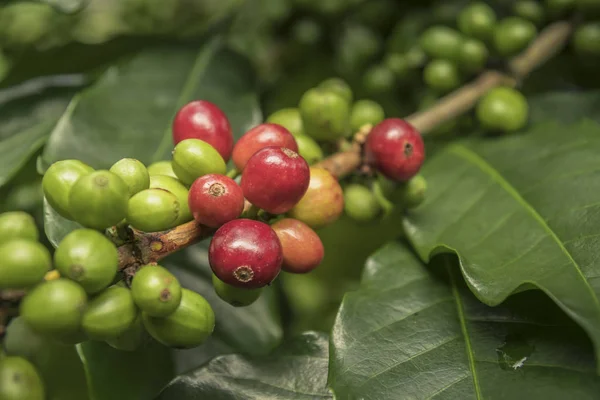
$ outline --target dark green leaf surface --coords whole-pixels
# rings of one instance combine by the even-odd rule
[[[487,305],[497,305],[514,292],[535,287],[540,288],[587,331],[595,345],[597,355],[600,348],[600,304],[598,300],[600,289],[600,264],[596,253],[600,243],[600,169],[597,164],[600,147],[600,126],[589,121],[575,125],[540,125],[525,134],[452,145],[428,161],[423,170],[429,189],[425,203],[407,216],[404,223],[406,232],[422,259],[427,261],[438,252],[456,252],[461,259],[461,269],[471,290]]]
[[[164,389],[158,398],[160,400],[273,400],[301,400],[334,399],[327,387],[328,350],[327,337],[323,334],[308,332],[287,343],[269,356],[252,358],[235,354],[218,357],[199,369],[176,378]]]
[[[555,92],[543,95],[535,96],[529,100],[530,112],[530,120],[533,124],[546,122],[550,120],[554,120],[564,123],[574,123],[584,119],[592,119],[597,122],[600,122],[600,92],[596,91],[584,92],[574,92]]]
[[[173,147],[171,132],[172,119],[181,106],[194,99],[204,99],[214,102],[227,114],[235,133],[238,137],[262,118],[254,85],[254,77],[247,61],[238,55],[224,48],[219,39],[214,39],[197,48],[174,45],[142,51],[129,60],[108,69],[95,85],[79,94],[71,103],[52,133],[42,157],[44,167],[59,159],[78,158],[96,168],[106,168],[119,159],[125,157],[137,158],[146,163],[169,158]]]
[[[390,243],[381,249],[368,261],[360,289],[345,296],[332,333],[329,383],[338,399],[390,400],[405,399],[566,399],[596,399],[600,390],[600,379],[595,375],[593,350],[584,332],[566,316],[540,291],[530,291],[513,296],[500,306],[492,308],[480,303],[464,284],[454,255],[438,257],[429,269],[402,243]]]

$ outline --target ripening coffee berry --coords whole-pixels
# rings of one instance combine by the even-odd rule
[[[295,139],[298,146],[298,152],[301,157],[305,159],[308,164],[311,165],[318,162],[323,159],[324,155],[322,150],[318,143],[313,139],[306,135],[296,135]]]
[[[75,335],[80,331],[82,316],[87,304],[87,296],[83,288],[71,280],[60,278],[59,279],[43,282],[30,291],[23,299],[20,306],[20,314],[28,325],[35,331],[41,334],[56,337]]]
[[[258,221],[246,219],[237,219],[227,223],[217,230],[212,239],[209,248],[209,263],[214,274],[221,280],[236,287],[253,289],[262,287],[270,283],[276,278],[280,271],[283,258],[281,244],[277,236],[270,226]]]
[[[428,63],[423,72],[423,81],[432,89],[442,93],[451,91],[459,86],[461,82],[460,74],[455,63],[451,61],[442,59],[437,59]]]
[[[169,176],[160,175],[150,176],[150,188],[163,189],[175,195],[179,204],[179,215],[174,225],[180,225],[193,219],[188,203],[188,197],[189,193],[187,188],[183,184],[183,183],[176,178]]]
[[[55,266],[62,276],[78,283],[91,295],[104,289],[113,281],[118,269],[118,252],[116,246],[104,235],[94,230],[88,229],[79,229],[71,232],[60,242],[54,255]]]
[[[180,204],[176,196],[165,189],[145,189],[132,197],[128,203],[128,209],[126,217],[127,222],[134,228],[144,232],[155,232],[165,230],[175,226],[180,214]]]
[[[200,224],[215,228],[240,216],[244,208],[244,196],[240,187],[233,179],[223,175],[209,174],[199,178],[191,185],[189,193],[189,205],[195,220]],[[235,158],[235,149],[234,151],[234,160]]]
[[[425,199],[427,187],[426,179],[420,174],[415,176],[403,185],[402,190],[402,204],[405,208],[409,209],[414,208],[421,204]]]
[[[493,33],[497,18],[493,9],[488,5],[483,2],[474,2],[462,10],[459,15],[457,21],[458,26],[461,32],[466,35],[483,41],[490,39]]]
[[[495,29],[494,36],[494,42],[495,48],[499,55],[506,57],[512,56],[524,50],[531,42],[537,34],[537,28],[531,21],[518,17],[508,17],[499,22]]]
[[[80,178],[72,188],[69,197],[69,210],[75,221],[86,227],[102,230],[115,225],[122,221],[126,216],[129,194],[127,186],[123,180],[118,176],[106,170],[98,170]]]
[[[136,305],[144,312],[149,315],[159,317],[165,317],[174,312],[179,305],[181,298],[182,289],[180,284],[176,277],[163,267],[156,265],[147,265],[138,270],[134,276],[131,286],[131,292]]]
[[[290,210],[302,197],[308,188],[310,177],[309,167],[306,161],[295,152],[287,148],[277,147],[267,147],[254,154],[247,163],[241,181],[241,187],[245,198],[254,205],[272,214],[281,214]]]
[[[373,128],[367,139],[365,146],[365,154],[367,162],[373,166],[390,179],[398,181],[406,181],[413,177],[419,170],[425,158],[425,150],[423,141],[420,134],[414,127],[404,120],[396,118],[391,118],[383,121]]]
[[[321,141],[334,141],[347,135],[349,131],[350,103],[342,96],[334,92],[320,88],[313,88],[304,93],[300,100],[299,107],[302,118],[305,133],[315,139]]]
[[[351,184],[345,187],[344,191],[345,211],[348,216],[357,221],[362,222],[369,222],[375,219],[381,212],[381,207],[374,194],[367,187],[357,184]]]
[[[118,350],[127,351],[133,351],[140,347],[146,335],[142,320],[142,313],[138,312],[136,317],[132,324],[121,334],[119,336],[105,340],[108,345]]]
[[[305,194],[302,198],[289,212],[289,216],[305,223],[314,229],[322,227],[335,222],[343,212],[344,206],[343,191],[337,180],[327,170],[320,168],[310,167],[310,179],[309,186]]]
[[[600,57],[600,22],[592,22],[583,24],[577,27],[573,35],[572,44],[575,51],[578,55],[586,57]]]
[[[13,239],[25,239],[33,241],[37,241],[39,238],[39,233],[33,217],[25,212],[20,211],[4,212],[0,214],[0,244]]]
[[[84,332],[90,339],[97,340],[105,340],[117,338],[125,332],[132,324],[138,315],[138,311],[132,297],[130,290],[124,287],[116,286],[112,286],[99,293],[97,296],[90,300],[82,318],[82,327]]]
[[[275,232],[280,240],[283,254],[283,259],[282,270],[292,273],[306,273],[311,271],[317,267],[321,262],[324,256],[324,247],[320,238],[308,225],[298,220],[290,218],[285,218],[273,224],[272,228]]]
[[[461,46],[459,54],[459,65],[462,70],[471,73],[475,73],[481,71],[485,66],[487,62],[489,54],[488,50],[484,43],[476,39],[466,39]]]
[[[56,212],[65,218],[69,219],[73,219],[70,212],[69,197],[72,188],[78,180],[82,177],[91,173],[95,170],[86,164],[78,160],[64,160],[53,163],[48,169],[44,175],[42,182],[43,191],[45,197],[48,202]]]
[[[27,239],[15,239],[0,244],[0,258],[2,265],[0,268],[0,289],[21,289],[30,287],[42,281],[46,273],[50,270],[52,265],[50,254],[46,248],[41,244]]]
[[[128,188],[130,197],[142,190],[149,188],[150,177],[147,169],[141,161],[131,158],[125,158],[116,162],[109,170],[111,172],[120,177],[126,184]]]
[[[273,113],[267,118],[266,122],[280,125],[286,128],[292,135],[296,136],[305,134],[301,116],[298,108],[283,108]]]
[[[182,295],[180,304],[175,311],[168,316],[163,318],[150,316],[147,312],[142,312],[143,323],[149,334],[155,339],[162,344],[170,347],[183,349],[196,347],[203,343],[214,331],[215,323],[215,315],[209,303],[199,294],[187,289],[182,289]]]
[[[0,399],[5,400],[46,400],[44,385],[38,372],[32,363],[21,357],[8,356],[0,359]]]
[[[353,95],[351,87],[343,79],[337,78],[330,78],[318,84],[318,87],[322,89],[331,91],[336,93],[344,98],[348,103],[352,103],[353,99]]]
[[[530,21],[537,26],[542,25],[545,19],[545,11],[543,6],[538,1],[534,0],[519,0],[514,3],[512,10],[515,15],[519,17]]]
[[[219,174],[226,174],[226,165],[224,160],[216,149],[207,142],[197,139],[186,139],[177,144],[173,152],[173,162],[172,160],[173,169],[179,180],[186,185],[191,185],[195,179],[204,175],[212,173]]]
[[[217,295],[224,301],[235,307],[244,307],[253,304],[260,296],[263,290],[263,288],[254,289],[240,288],[230,285],[220,280],[217,276],[213,274],[212,279],[213,286]]]
[[[162,175],[171,177],[177,179],[177,177],[174,172],[172,166],[172,161],[159,161],[149,165],[147,169],[150,177]]]
[[[522,128],[526,125],[528,118],[528,104],[526,98],[517,90],[507,87],[499,87],[491,90],[480,100],[476,107],[476,115],[481,124],[487,129],[497,131],[505,131],[507,132],[516,131]]]
[[[385,113],[383,107],[374,101],[370,100],[360,100],[353,103],[350,120],[352,132],[356,132],[363,126],[367,124],[375,125],[382,121],[385,117]]]
[[[173,134],[173,140],[175,145],[186,139],[199,139],[211,145],[220,154],[224,161],[230,160],[234,142],[231,126],[225,114],[215,104],[202,100],[190,102],[181,108],[177,113],[174,119],[172,128]]]
[[[431,58],[435,59],[456,60],[463,39],[460,33],[453,29],[445,26],[434,26],[427,29],[422,35],[420,39],[420,44],[425,53]]]
[[[258,151],[266,147],[274,146],[287,148],[298,153],[298,147],[293,135],[287,129],[280,125],[269,123],[265,123],[257,126],[246,132],[235,144],[232,154],[232,159],[238,171],[242,172],[249,159]]]

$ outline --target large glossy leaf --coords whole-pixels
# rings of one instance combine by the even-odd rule
[[[225,48],[219,39],[213,39],[200,46],[171,45],[142,51],[132,58],[108,69],[95,85],[79,94],[72,102],[51,134],[42,158],[44,167],[57,160],[69,158],[78,158],[97,168],[105,168],[118,159],[125,157],[135,157],[146,163],[169,158],[172,149],[171,122],[179,107],[194,99],[205,99],[216,103],[227,115],[237,136],[241,135],[250,126],[259,122],[261,118],[252,71],[245,59]]]
[[[529,291],[515,295],[498,307],[489,307],[479,302],[466,287],[460,275],[455,256],[445,255],[437,258],[429,269],[402,243],[389,243],[368,260],[360,290],[347,294],[342,304],[332,333],[329,384],[339,399],[389,400],[406,399],[562,399],[568,398],[596,399],[600,388],[600,378],[596,377],[592,346],[584,332],[539,291]]]
[[[333,399],[326,382],[327,377],[328,353],[327,337],[322,334],[308,332],[288,342],[271,355],[260,357],[248,357],[240,355],[227,355],[218,357],[202,367],[176,378],[163,390],[158,399],[163,400],[277,400],[281,399],[294,400]]]
[[[600,123],[600,91],[580,92],[573,91],[569,92],[552,92],[547,94],[535,96],[529,100],[530,110],[530,119],[532,123],[543,123],[549,120],[555,120],[564,123],[575,123],[583,119],[592,119]]]
[[[76,222],[67,219],[58,214],[49,204],[45,198],[43,200],[44,226],[44,231],[50,243],[56,248],[67,234],[76,229],[82,228],[82,226]]]
[[[590,121],[575,125],[542,124],[528,133],[495,140],[480,140],[452,145],[432,158],[422,170],[430,189],[425,203],[405,218],[405,231],[424,261],[441,252],[456,252],[461,259],[461,269],[471,290],[484,302],[490,305],[498,304],[515,291],[537,287],[545,292],[589,333],[598,354],[600,347],[600,304],[597,297],[600,292],[600,263],[596,253],[600,243],[600,172],[597,155],[600,150],[600,126]]]

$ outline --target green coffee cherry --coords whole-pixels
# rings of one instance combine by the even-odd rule
[[[381,211],[381,206],[371,191],[367,188],[361,185],[355,184],[350,184],[344,188],[344,210],[348,216],[360,222],[367,222],[371,221],[377,217]]]
[[[82,177],[91,173],[95,170],[86,164],[78,160],[64,160],[53,163],[48,169],[44,175],[42,182],[43,191],[45,197],[48,202],[56,212],[65,218],[69,219],[73,219],[70,212],[69,197],[72,188],[78,180]]]
[[[351,120],[351,127],[353,132],[357,132],[363,126],[367,124],[375,125],[382,121],[385,117],[385,113],[383,107],[376,102],[371,100],[360,100],[355,102],[352,108],[350,122]]]
[[[420,39],[420,45],[424,52],[431,58],[449,60],[456,60],[463,39],[460,33],[453,29],[445,26],[434,26],[427,29],[422,35]]]
[[[407,61],[410,68],[418,68],[423,66],[427,60],[427,56],[423,49],[419,46],[414,46],[406,52],[405,57]]]
[[[522,128],[526,125],[528,117],[528,104],[526,98],[518,91],[514,89],[506,87],[499,87],[491,90],[480,100],[476,108],[476,115],[481,124],[486,128],[492,130],[509,132],[518,130]]]
[[[396,82],[395,74],[385,64],[377,64],[368,68],[365,72],[363,78],[363,86],[366,91],[371,94],[378,94],[387,93],[393,90]]]
[[[124,333],[133,323],[138,315],[138,311],[134,303],[133,298],[129,289],[117,286],[113,286],[104,290],[89,302],[86,310],[83,315],[82,322],[82,328],[89,338],[96,340],[105,340],[117,338]]]
[[[130,197],[144,189],[148,189],[150,179],[148,171],[144,164],[137,159],[129,158],[125,158],[118,161],[111,167],[109,171],[120,177],[126,184],[128,188]]]
[[[493,9],[488,5],[483,2],[474,2],[462,10],[459,15],[457,20],[458,26],[461,32],[466,35],[483,41],[490,39],[493,33],[496,22],[496,15]]]
[[[173,170],[171,161],[160,161],[152,164],[147,167],[147,170],[150,176],[150,177],[158,175],[163,175],[172,177],[177,179],[177,177]]]
[[[307,162],[310,165],[314,164],[322,160],[324,156],[321,148],[315,140],[310,137],[306,135],[299,135],[294,137],[298,146],[298,152]]]
[[[148,265],[141,268],[134,276],[131,286],[131,290],[135,303],[142,311],[151,316],[158,317],[165,317],[173,313],[177,308],[181,302],[182,290],[180,283],[175,276],[162,266],[154,265]]]
[[[180,205],[175,195],[167,190],[161,189],[148,189],[140,192],[133,196],[129,201],[126,219],[131,226],[141,231],[148,232],[155,232],[169,229],[175,226],[180,212]]]
[[[178,179],[167,176],[157,175],[155,176],[151,176],[150,181],[150,188],[163,189],[168,191],[175,195],[179,204],[179,215],[174,225],[180,225],[193,219],[193,217],[188,204],[188,197],[189,191]]]
[[[344,97],[334,92],[318,88],[314,88],[305,92],[300,101],[299,107],[302,118],[305,133],[316,140],[327,141],[334,141],[347,135],[349,131],[349,124],[350,104]]]
[[[78,283],[90,294],[96,293],[104,289],[113,281],[118,269],[118,251],[115,245],[104,235],[94,230],[88,229],[79,229],[71,232],[61,241],[54,255],[55,268],[60,272],[62,277],[70,279]]]
[[[545,18],[545,12],[544,8],[538,1],[534,0],[519,0],[513,4],[513,12],[516,16],[530,21],[537,26],[541,26],[544,22]]]
[[[512,56],[524,50],[533,40],[537,34],[537,29],[532,22],[519,17],[508,17],[499,22],[494,33],[494,45],[499,55],[506,57]]]
[[[35,241],[39,240],[39,233],[33,217],[25,212],[19,211],[14,211],[10,212],[7,212],[0,214],[0,243],[15,239],[25,239]]]
[[[225,162],[217,150],[208,143],[198,139],[186,139],[177,144],[173,152],[173,159],[172,163],[173,169],[179,180],[186,185],[190,185],[198,178],[204,175],[213,173],[218,174],[226,174],[226,166]]]
[[[142,314],[144,326],[153,338],[165,345],[176,348],[190,348],[195,347],[201,344],[212,334],[215,324],[215,315],[209,303],[200,295],[188,289],[182,289],[182,296],[180,305],[172,314],[164,318],[153,317],[146,313]]]
[[[37,286],[25,296],[20,305],[20,314],[28,325],[38,333],[55,337],[62,337],[76,334],[80,331],[81,319],[87,303],[87,296],[83,288],[71,280],[60,278],[59,279],[43,282]]]
[[[331,78],[326,80],[319,84],[318,88],[331,91],[336,93],[345,99],[348,103],[352,103],[353,99],[353,95],[351,87],[342,79],[338,78]]]
[[[4,46],[17,49],[21,49],[35,45],[52,31],[54,27],[54,22],[56,17],[55,10],[47,4],[39,3],[20,2],[13,4],[5,4],[2,8],[2,25],[0,25],[0,41]]]
[[[567,16],[568,14],[574,10],[576,4],[576,0],[545,0],[546,9],[548,13],[551,18],[556,19]]]
[[[489,54],[488,50],[484,43],[476,39],[466,39],[462,44],[459,55],[459,65],[462,70],[471,73],[475,73],[481,71],[485,66],[487,62]]]
[[[414,208],[421,204],[425,199],[427,187],[426,179],[421,175],[419,174],[410,179],[409,181],[402,185],[402,204],[405,208],[409,209]]]
[[[384,60],[384,64],[389,70],[393,72],[397,81],[402,83],[408,81],[411,77],[414,67],[411,65],[407,56],[403,54],[395,53],[391,53],[386,56]]]
[[[45,275],[51,268],[51,259],[50,254],[46,248],[40,243],[25,239],[16,239],[0,244],[0,258],[2,265],[0,268],[0,289],[20,289],[30,287],[42,281]]]
[[[43,383],[39,374],[33,364],[24,358],[18,357],[5,357],[0,359],[0,399],[5,400],[44,400],[46,397]]]
[[[382,210],[384,215],[388,215],[392,213],[395,207],[391,200],[388,198],[387,189],[380,181],[379,179],[375,179],[372,184],[372,193]]]
[[[126,184],[120,177],[106,170],[98,170],[79,179],[73,187],[69,196],[69,201],[70,211],[74,219],[83,226],[95,229],[102,230],[117,224],[125,218],[127,210],[127,203],[129,199],[129,192]]]
[[[573,47],[576,53],[581,56],[600,57],[600,22],[593,22],[580,25],[575,31],[573,37]]]
[[[128,351],[134,351],[142,344],[146,333],[143,325],[141,312],[138,312],[136,317],[132,324],[120,335],[114,338],[108,339],[107,338],[106,343],[117,350]]]
[[[457,67],[453,62],[447,60],[439,59],[430,62],[425,68],[423,74],[424,82],[431,88],[442,93],[450,91],[460,86],[461,80],[460,74]]]
[[[235,307],[242,307],[250,305],[256,301],[261,295],[263,288],[255,289],[250,289],[238,288],[227,284],[219,279],[213,273],[212,281],[216,294],[224,301]]]
[[[270,123],[274,123],[283,126],[295,136],[297,136],[305,134],[303,126],[302,119],[300,112],[298,108],[285,108],[277,111],[273,113],[267,118],[266,122]]]

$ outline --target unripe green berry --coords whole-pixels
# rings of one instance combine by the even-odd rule
[[[172,163],[173,169],[179,180],[186,185],[190,185],[198,178],[204,175],[213,173],[222,175],[226,173],[226,165],[224,160],[216,149],[206,142],[198,139],[185,139],[177,144],[173,152],[173,159]]]
[[[351,87],[343,80],[339,78],[331,78],[326,80],[319,84],[318,88],[331,91],[336,93],[345,99],[348,103],[352,103],[353,99],[353,95]]]
[[[445,26],[433,26],[425,31],[420,38],[420,44],[422,49],[430,58],[450,60],[456,60],[458,55],[463,38],[460,33],[453,29]]]
[[[285,108],[277,111],[273,113],[267,118],[266,122],[270,123],[274,123],[282,126],[286,128],[292,135],[297,136],[303,135],[305,134],[301,116],[298,108]]]
[[[51,268],[51,259],[50,254],[46,248],[40,243],[25,239],[16,239],[0,244],[0,258],[2,265],[0,268],[0,289],[21,289],[30,287],[42,281],[45,275]]]
[[[299,107],[302,118],[305,133],[316,140],[327,141],[334,141],[345,136],[349,131],[349,124],[350,104],[344,97],[334,92],[319,88],[314,88],[305,92],[300,101]]]
[[[143,325],[141,312],[138,312],[136,317],[132,324],[121,334],[114,338],[107,339],[106,343],[110,346],[118,350],[127,351],[133,351],[140,347],[146,335],[146,333]]]
[[[41,334],[59,338],[65,336],[77,334],[80,330],[81,324],[81,319],[87,303],[87,296],[83,288],[71,280],[60,278],[59,279],[43,282],[37,286],[25,296],[20,305],[20,313],[24,320],[32,329]]]
[[[44,400],[46,397],[43,383],[39,374],[33,364],[24,358],[18,357],[5,357],[0,359],[0,399],[5,400]]]
[[[480,100],[476,108],[476,115],[482,125],[487,129],[501,131],[515,131],[521,129],[526,125],[528,117],[528,104],[526,98],[518,91],[514,89],[506,87],[499,87],[491,90]]]
[[[459,15],[457,21],[460,31],[466,35],[483,41],[487,40],[492,36],[496,22],[496,15],[493,9],[488,5],[482,2],[474,2],[462,10]]]
[[[423,73],[425,83],[431,88],[439,92],[448,92],[458,87],[462,81],[456,64],[448,60],[438,59],[430,62],[425,68]]]
[[[529,20],[537,26],[541,26],[545,19],[545,11],[542,5],[538,1],[534,0],[518,0],[513,6],[513,13],[517,16],[524,19]]]
[[[39,233],[33,217],[25,212],[19,211],[14,211],[10,212],[7,212],[0,214],[0,243],[19,238],[33,241],[37,241],[39,238]]]
[[[78,160],[63,160],[53,163],[47,170],[43,177],[42,184],[44,195],[47,201],[56,212],[63,217],[69,219],[73,219],[70,212],[69,197],[72,188],[78,180],[82,177],[91,173],[95,170],[86,164]]]
[[[172,177],[177,179],[177,177],[173,170],[171,161],[159,161],[147,166],[147,170],[150,176],[151,177],[157,175],[163,175]]]
[[[151,316],[145,312],[142,315],[144,325],[152,337],[164,345],[176,348],[190,348],[195,347],[201,344],[212,334],[215,324],[215,315],[209,303],[200,295],[188,289],[182,289],[182,293],[181,302],[175,311],[167,317],[161,318]]]
[[[494,42],[495,48],[499,55],[506,57],[512,56],[524,50],[533,40],[537,34],[537,29],[531,21],[518,17],[508,17],[499,22],[494,33]]]
[[[344,188],[344,201],[345,203],[344,210],[348,216],[360,222],[369,222],[376,218],[381,213],[381,207],[375,196],[373,194],[368,188],[358,184],[350,184]]]
[[[403,54],[395,53],[391,53],[386,56],[384,60],[384,64],[388,69],[394,73],[397,82],[405,82],[411,78],[412,73],[414,70],[414,66],[411,65],[407,56]]]
[[[126,220],[133,227],[141,231],[148,232],[155,232],[169,229],[175,226],[180,214],[180,205],[175,195],[167,190],[161,189],[147,189],[138,193],[129,199]]]
[[[392,91],[396,82],[395,74],[386,66],[383,64],[377,64],[368,68],[365,72],[363,78],[363,86],[366,91],[371,94],[377,94],[388,93]]]
[[[580,25],[575,31],[573,37],[573,48],[578,55],[583,56],[600,57],[600,22],[593,22]]]
[[[466,39],[462,44],[459,55],[459,64],[460,68],[469,73],[475,73],[481,71],[485,66],[487,62],[489,54],[488,50],[484,43],[476,39]]]
[[[176,277],[163,267],[156,265],[147,265],[138,270],[134,276],[131,286],[131,293],[136,304],[142,311],[151,316],[160,317],[165,317],[173,313],[179,305],[182,295],[182,289],[180,284]]]
[[[425,199],[426,192],[427,188],[427,184],[426,179],[420,174],[415,176],[403,185],[402,190],[402,204],[405,208],[409,209],[414,208],[421,204]]]
[[[89,338],[96,340],[104,340],[116,338],[125,333],[135,320],[138,315],[138,311],[134,303],[133,298],[129,289],[117,286],[113,286],[106,289],[100,293],[89,302],[86,310],[83,315],[82,322],[82,328]]]
[[[148,189],[150,179],[148,171],[144,164],[137,159],[129,158],[125,158],[116,162],[110,169],[110,171],[120,177],[126,184],[128,188],[130,197],[144,189]]]
[[[217,295],[224,301],[235,307],[243,307],[248,306],[255,302],[260,296],[264,288],[253,289],[239,288],[228,284],[220,280],[217,276],[213,274],[212,279],[213,286]]]
[[[360,100],[353,103],[351,114],[351,127],[353,132],[357,132],[363,126],[367,124],[375,125],[382,121],[385,117],[385,113],[383,107],[376,102],[371,100]]]
[[[106,170],[98,170],[79,179],[72,188],[69,198],[69,208],[74,220],[86,227],[102,230],[115,225],[122,221],[126,216],[129,194],[127,186],[123,180],[118,176]]]
[[[90,294],[98,292],[107,287],[113,280],[117,272],[119,259],[116,246],[104,235],[94,230],[88,229],[79,229],[71,232],[60,242],[54,255],[55,266],[62,276],[77,282]]]
[[[306,135],[299,135],[294,137],[298,146],[298,153],[301,157],[305,159],[308,164],[311,165],[318,162],[323,159],[324,156],[321,148],[315,140],[310,137]]]
[[[150,188],[163,189],[168,191],[175,195],[179,204],[179,214],[177,220],[175,221],[175,225],[180,225],[193,219],[193,217],[189,207],[188,200],[189,190],[177,179],[169,176],[158,175],[150,177]]]

